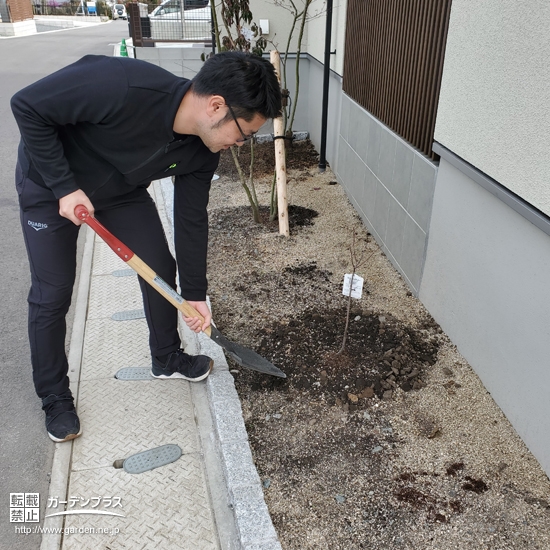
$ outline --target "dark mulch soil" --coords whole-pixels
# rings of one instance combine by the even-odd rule
[[[264,329],[259,349],[260,353],[272,359],[275,364],[284,364],[289,384],[298,389],[306,389],[314,396],[325,393],[329,403],[349,403],[349,410],[354,411],[365,404],[365,400],[376,395],[380,398],[391,398],[393,389],[399,387],[406,391],[422,388],[421,375],[425,364],[432,365],[436,362],[438,343],[428,341],[416,331],[389,317],[363,313],[360,309],[351,312],[345,350],[341,352],[337,349],[343,338],[346,316],[346,310],[310,308],[286,324],[275,322]],[[264,378],[257,381],[263,388],[275,383]]]
[[[317,164],[319,157],[313,146],[309,140],[303,140],[294,142],[286,148],[286,165],[287,171],[294,170],[305,170],[313,167]],[[274,173],[275,159],[275,150],[273,142],[267,142],[259,144],[254,144],[254,177],[260,178]],[[231,151],[224,151],[221,155],[218,169],[218,173],[233,178],[238,178],[238,172],[235,166]],[[239,161],[244,170],[248,170],[250,163],[251,146],[249,142],[238,148]]]

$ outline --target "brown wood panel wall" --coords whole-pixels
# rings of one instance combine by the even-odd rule
[[[11,22],[18,22],[34,18],[31,2],[30,0],[7,0],[8,9],[10,14]]]
[[[429,157],[435,158],[432,148],[436,114],[441,82],[445,47],[452,0],[348,0],[343,83],[343,90],[378,119]]]
[[[127,14],[129,19],[130,25],[130,36],[131,36],[133,45],[137,47],[143,47],[143,36],[141,26],[140,11],[138,2],[132,2],[127,4],[126,3],[127,10]]]

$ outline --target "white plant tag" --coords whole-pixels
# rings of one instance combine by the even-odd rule
[[[362,295],[362,291],[364,279],[356,274],[353,277],[353,283],[351,286],[351,298],[361,299]],[[352,281],[352,274],[345,274],[344,278],[343,289],[343,296],[350,296],[350,285]]]

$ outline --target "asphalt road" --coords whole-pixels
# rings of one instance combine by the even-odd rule
[[[55,444],[46,435],[41,404],[34,391],[27,338],[27,309],[26,300],[29,284],[28,264],[20,227],[17,197],[14,187],[14,174],[19,133],[9,106],[10,97],[21,88],[88,54],[113,55],[113,44],[128,36],[127,21],[121,20],[96,26],[66,31],[36,34],[31,36],[0,39],[0,287],[1,291],[0,314],[0,549],[21,550],[34,550],[40,548],[41,534],[26,535],[14,532],[16,524],[9,522],[9,493],[41,493],[41,519],[47,502],[49,478]]]

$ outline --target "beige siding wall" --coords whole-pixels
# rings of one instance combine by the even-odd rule
[[[286,0],[251,0],[250,4],[255,22],[259,23],[260,19],[269,19],[269,33],[264,36],[282,52],[285,51],[293,19],[288,9],[290,3]],[[314,0],[309,8],[309,14],[302,44],[302,52],[307,53],[323,63],[324,57],[326,18],[326,0]],[[331,51],[337,50],[335,54],[331,56],[331,69],[342,76],[344,48],[347,0],[333,0],[333,17]],[[299,21],[290,44],[289,52],[293,53],[297,51],[299,26]],[[304,0],[294,0],[298,8],[304,6]]]
[[[313,17],[308,21],[308,37],[307,52],[322,63],[324,62],[325,48],[326,12],[326,1],[320,0],[314,0],[311,6],[310,11]],[[334,0],[333,5],[332,38],[331,36],[331,52],[337,51],[331,57],[331,69],[341,76],[343,75],[343,68],[346,16],[347,0]]]
[[[251,10],[254,16],[254,21],[259,24],[261,18],[269,20],[269,33],[264,35],[268,41],[274,43],[267,47],[272,50],[273,46],[281,52],[285,51],[293,19],[291,12],[283,6],[290,6],[289,2],[282,0],[278,0],[277,4],[272,0],[250,0]],[[298,28],[295,29],[289,51],[295,53],[297,46]],[[305,48],[307,41],[307,29],[306,27],[302,48]],[[295,3],[298,6],[302,5],[302,0],[296,0]]]
[[[520,2],[516,0],[486,0],[482,2],[467,0],[453,0],[442,84],[435,134],[435,139],[453,152],[550,216],[550,108],[550,39],[550,2],[543,0]]]

